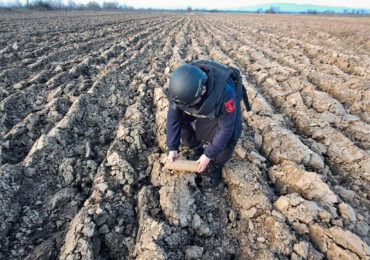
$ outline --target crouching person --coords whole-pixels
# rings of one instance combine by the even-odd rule
[[[187,64],[183,65],[173,71],[171,75],[167,97],[169,100],[169,107],[167,119],[167,138],[166,143],[169,149],[168,161],[172,161],[177,160],[180,138],[186,146],[193,150],[197,156],[200,156],[198,160],[198,172],[202,173],[211,161],[213,164],[211,175],[211,184],[218,185],[222,179],[222,167],[231,157],[237,142],[241,134],[242,120],[240,102],[243,94],[242,91],[243,87],[239,71],[236,69],[211,60],[197,60]],[[202,141],[208,142],[206,148],[203,148]]]

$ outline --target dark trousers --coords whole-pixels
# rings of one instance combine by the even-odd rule
[[[218,128],[218,119],[198,118],[185,114],[182,122],[181,135],[181,139],[184,144],[191,149],[194,149],[198,148],[202,145],[202,141],[211,142]],[[228,161],[231,157],[233,152],[236,144],[232,137],[231,139],[224,149],[217,155],[213,161],[214,165],[222,165]],[[193,128],[192,123],[195,119],[195,129]]]

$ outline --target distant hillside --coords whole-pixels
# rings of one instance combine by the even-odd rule
[[[361,8],[341,7],[326,6],[306,4],[281,3],[272,3],[268,4],[264,4],[242,7],[226,9],[236,11],[236,10],[243,11],[251,11],[255,12],[255,11],[259,10],[263,12],[273,6],[277,11],[282,12],[304,12],[308,10],[314,10],[318,12],[333,11],[336,13],[341,13],[345,12],[352,13],[354,9],[356,13],[356,11],[361,11],[365,13],[370,13],[370,9]]]

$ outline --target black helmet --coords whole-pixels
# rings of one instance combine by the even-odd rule
[[[177,104],[182,105],[188,105],[195,101],[199,97],[201,96],[202,88],[207,79],[207,74],[197,67],[193,65],[186,64],[179,67],[173,71],[170,78],[169,89],[170,98]]]

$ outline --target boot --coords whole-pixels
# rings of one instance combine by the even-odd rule
[[[194,155],[198,157],[202,155],[203,154],[205,149],[204,150],[203,146],[198,147],[200,148],[194,149]]]
[[[191,155],[189,159],[192,160],[198,160],[201,155],[203,154],[205,149],[204,150],[203,146],[201,146],[195,149],[193,149],[193,155]]]
[[[214,185],[217,186],[222,180],[222,169],[223,165],[217,164],[219,165],[215,164],[213,168],[210,176],[211,180],[210,182]]]

